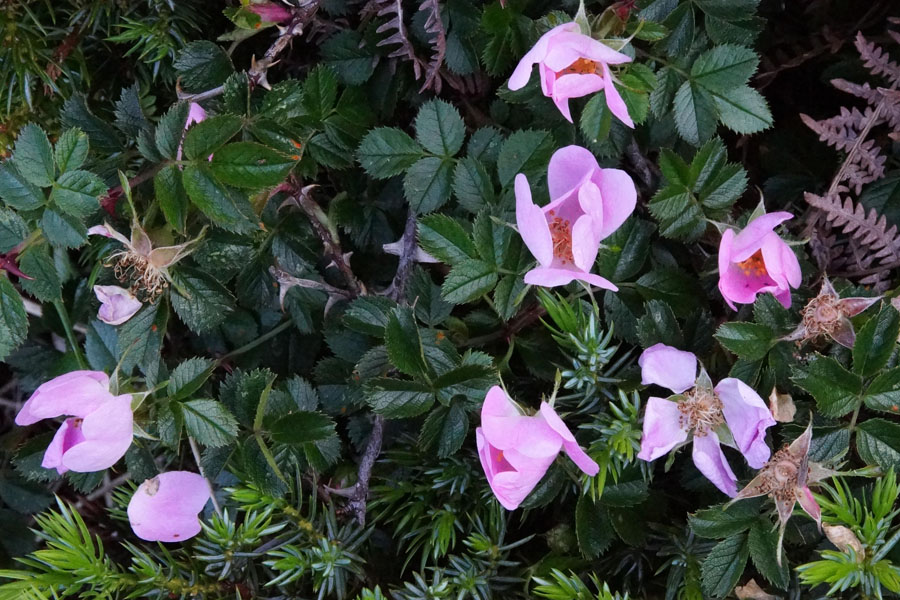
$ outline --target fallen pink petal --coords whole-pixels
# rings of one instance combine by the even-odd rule
[[[186,471],[170,471],[158,475],[143,482],[134,493],[127,507],[127,515],[132,529],[137,536],[145,541],[180,542],[196,536],[201,530],[199,514],[210,499],[210,490],[208,482],[201,476],[195,473]]]

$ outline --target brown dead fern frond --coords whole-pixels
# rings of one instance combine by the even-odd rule
[[[416,54],[412,43],[409,38],[404,19],[404,13],[401,0],[382,0],[377,3],[378,9],[376,13],[378,17],[388,17],[388,20],[376,29],[376,33],[381,34],[390,32],[390,35],[379,41],[376,45],[380,47],[398,45],[389,55],[390,58],[399,58],[411,62],[413,66],[415,80],[421,79],[423,70],[423,61]]]
[[[431,89],[436,93],[440,93],[442,85],[441,70],[447,50],[447,41],[446,32],[442,21],[440,5],[437,0],[424,0],[419,7],[419,11],[427,11],[427,16],[424,26],[425,31],[430,35],[429,42],[431,49],[431,55],[425,69],[425,80],[419,92]]]
[[[864,62],[864,66],[874,75],[884,77],[891,82],[893,88],[900,86],[900,65],[892,61],[887,53],[881,48],[873,43],[868,41],[859,31],[856,37],[855,44]],[[895,32],[890,32],[896,41]]]
[[[843,232],[855,238],[862,246],[866,247],[875,258],[882,258],[893,255],[900,249],[900,239],[897,234],[897,226],[893,225],[889,227],[885,216],[872,209],[867,213],[864,207],[847,197],[842,198],[840,195],[820,196],[806,192],[805,197],[807,203],[823,212],[828,223],[835,227],[841,228]]]

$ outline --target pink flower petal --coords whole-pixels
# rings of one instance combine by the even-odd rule
[[[575,280],[581,280],[594,286],[613,291],[618,291],[617,287],[606,279],[598,275],[573,269],[568,269],[548,267],[538,267],[527,272],[524,278],[525,283],[531,285],[536,285],[544,287],[553,287],[565,285]]]
[[[679,350],[673,347],[658,343],[646,349],[637,360],[641,369],[643,385],[655,384],[669,389],[676,393],[681,393],[695,386],[697,375],[697,358],[693,353]]]
[[[518,230],[525,244],[541,265],[548,265],[552,263],[553,257],[553,241],[546,218],[542,209],[533,203],[531,192],[526,176],[520,173],[515,177],[516,217]]]
[[[599,240],[595,236],[593,219],[588,215],[584,215],[577,220],[572,227],[572,255],[575,266],[582,271],[589,272],[594,265],[599,249]]]
[[[133,414],[131,408],[131,396],[127,394],[113,398],[86,416],[81,424],[82,440],[69,448],[66,448],[62,458],[62,463],[67,469],[78,472],[95,472],[111,467],[123,457],[132,443],[133,435]]]
[[[210,497],[209,486],[204,478],[197,474],[185,471],[173,471],[161,474],[142,483],[137,490],[129,503],[127,512],[132,529],[139,538],[148,541],[177,542],[186,540],[198,534],[202,530],[197,514],[203,509]]]
[[[681,414],[676,403],[657,397],[649,397],[647,404],[643,422],[643,433],[638,458],[649,462],[661,457],[686,440],[688,433],[681,425]]]
[[[603,214],[602,227],[599,232],[599,240],[605,239],[620,227],[634,211],[637,199],[637,192],[632,178],[624,171],[617,169],[599,169],[599,175],[595,174],[594,181],[598,185],[603,203]]]
[[[626,105],[618,90],[616,88],[610,71],[607,65],[603,63],[604,91],[607,106],[614,116],[615,116],[627,126],[633,129],[634,123],[630,116]]]
[[[514,91],[520,89],[525,86],[530,78],[533,65],[542,61],[545,57],[548,51],[549,46],[554,37],[566,31],[577,31],[579,28],[578,23],[570,22],[558,26],[545,33],[527,53],[521,59],[510,78],[508,85],[509,89]]]
[[[750,466],[755,469],[761,469],[771,456],[771,451],[765,441],[766,429],[776,423],[765,403],[756,392],[741,380],[734,378],[725,378],[716,386],[715,391],[722,403],[724,416],[738,449],[744,456]]]
[[[600,76],[596,74],[567,74],[559,77],[555,80],[552,94],[554,98],[564,99],[577,98],[589,95],[604,89],[604,79]]]
[[[73,371],[55,378],[38,387],[19,412],[15,421],[18,426],[29,425],[46,418],[53,418],[64,415],[84,417],[101,404],[112,398],[108,390],[109,378],[105,373],[97,371]]]
[[[570,458],[582,471],[591,476],[596,475],[599,471],[599,465],[592,459],[583,450],[578,444],[573,434],[554,410],[548,403],[542,402],[540,409],[540,413],[547,423],[563,440],[563,446],[566,453]]]
[[[586,59],[599,63],[619,64],[631,61],[630,57],[614,50],[594,39],[575,30],[561,32],[553,37],[548,45],[548,50],[542,61],[551,69],[558,72],[569,66],[578,59]]]
[[[599,170],[599,166],[596,158],[588,149],[575,145],[569,145],[554,152],[549,162],[547,179],[550,196],[552,200],[558,199],[579,188],[591,174]]]
[[[711,431],[704,436],[694,436],[693,441],[693,460],[697,469],[721,491],[730,497],[735,497],[737,493],[737,480],[722,451],[719,440],[715,432]]]
[[[815,520],[821,530],[821,509],[814,497],[811,491],[808,487],[804,486],[802,488],[798,489],[797,500],[805,512]]]
[[[68,448],[77,444],[84,440],[83,433],[76,419],[70,418],[64,421],[58,429],[46,450],[42,460],[41,466],[46,469],[56,469],[59,475],[62,475],[69,470],[63,464],[62,458],[64,453]]]
[[[541,417],[527,416],[520,413],[500,386],[493,386],[486,395],[481,414],[481,425],[485,438],[490,445],[504,451],[516,450],[525,456],[534,457],[557,456],[563,442]]]
[[[113,325],[121,325],[127,321],[142,308],[142,303],[127,290],[118,286],[94,286],[94,292],[101,304],[98,314],[98,320]]]
[[[794,217],[790,212],[776,212],[764,214],[754,219],[734,238],[733,247],[730,258],[732,262],[740,262],[747,259],[761,249],[764,236],[772,232],[779,224]]]

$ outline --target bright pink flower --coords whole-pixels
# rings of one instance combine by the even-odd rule
[[[188,118],[184,126],[185,132],[192,124],[201,122],[205,120],[207,116],[207,114],[200,104],[193,102],[190,103]],[[183,135],[182,140],[178,147],[175,159],[181,161],[182,157]],[[210,154],[210,159],[213,157]]]
[[[631,62],[631,58],[581,33],[578,23],[570,22],[556,27],[542,36],[530,51],[525,54],[511,76],[508,84],[509,90],[518,90],[525,86],[530,78],[533,65],[538,63],[541,84],[544,95],[552,99],[564,117],[572,123],[568,99],[581,97],[604,89],[607,105],[612,113],[629,127],[635,127],[624,102],[616,88],[608,65]]]
[[[16,418],[16,423],[21,426],[29,425],[44,419],[66,415],[71,416],[63,422],[47,449],[42,462],[44,468],[56,468],[61,475],[69,470],[80,472],[93,472],[111,467],[123,456],[131,445],[133,434],[133,417],[130,394],[114,396],[109,392],[109,378],[105,373],[94,371],[74,371],[58,377],[39,386],[22,408]]]
[[[677,395],[668,399],[649,397],[645,414],[641,450],[637,457],[649,462],[656,459],[687,442],[689,436],[693,433],[693,460],[699,471],[724,493],[733,497],[737,493],[736,478],[721,449],[719,435],[727,424],[735,448],[743,454],[751,467],[759,468],[769,459],[771,452],[765,442],[765,430],[776,423],[765,403],[752,388],[736,378],[725,378],[714,388],[704,370],[697,376],[698,363],[695,355],[661,344],[657,344],[644,351],[639,360],[643,384],[655,384],[671,389]]]
[[[543,402],[538,413],[531,416],[524,415],[498,385],[488,391],[482,409],[482,426],[476,429],[476,439],[480,460],[491,488],[502,506],[510,510],[515,510],[539,482],[562,448],[583,472],[592,476],[597,474],[599,467],[579,446],[571,432],[549,404]]]
[[[247,8],[252,12],[258,14],[263,22],[278,23],[292,19],[292,12],[285,6],[271,2],[260,2],[258,3],[251,3]]]
[[[122,325],[141,309],[142,304],[130,291],[118,286],[106,286],[94,285],[94,292],[101,304],[98,314],[98,320],[113,325]]]
[[[519,234],[540,265],[525,275],[525,283],[549,287],[565,285],[576,279],[616,292],[617,287],[603,277],[590,273],[595,261],[601,241],[617,230],[633,211],[636,203],[636,191],[633,181],[625,172],[617,169],[601,169],[595,157],[585,148],[573,145],[558,149],[551,158],[548,169],[548,184],[551,202],[542,208],[534,204],[527,178],[521,173],[515,178],[516,216]]]
[[[794,216],[786,211],[761,215],[753,220],[739,234],[730,229],[724,232],[720,244],[718,260],[720,277],[718,286],[729,307],[736,310],[735,304],[752,304],[759,293],[772,293],[786,308],[791,306],[790,289],[800,286],[802,276],[798,259],[789,246],[774,232],[774,228]]]
[[[200,475],[185,471],[173,471],[164,473],[145,481],[139,486],[128,505],[127,512],[130,524],[134,532],[139,538],[148,541],[177,542],[192,538],[202,530],[198,516],[210,498],[210,489],[206,480]]]

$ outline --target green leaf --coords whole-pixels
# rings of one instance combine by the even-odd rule
[[[478,298],[492,290],[497,281],[498,277],[495,266],[482,260],[466,259],[455,265],[445,279],[442,289],[442,296],[445,300],[454,304],[462,304]]]
[[[759,519],[750,530],[748,538],[748,544],[751,558],[757,570],[773,585],[783,590],[787,590],[790,579],[787,560],[782,549],[777,548],[778,544],[778,531],[773,528],[767,519]],[[777,560],[777,553],[780,549],[782,553],[780,566]]]
[[[227,288],[214,278],[201,270],[185,267],[181,267],[171,273],[173,281],[173,289],[170,295],[173,308],[180,318],[190,330],[198,334],[206,332],[222,323],[234,309],[233,298]]]
[[[773,117],[763,96],[757,91],[748,86],[743,85],[715,94],[715,101],[722,123],[734,132],[742,134],[752,134],[770,128],[773,123]]]
[[[321,413],[309,411],[293,412],[278,419],[269,429],[272,438],[275,442],[294,445],[299,445],[328,439],[335,435],[335,425],[331,418]]]
[[[409,203],[410,209],[419,214],[429,213],[439,208],[449,199],[454,165],[453,161],[436,157],[424,157],[411,166],[404,177],[403,186],[406,199]]]
[[[896,470],[900,467],[900,425],[880,418],[873,418],[858,424],[856,432],[856,447],[860,457],[868,464],[877,464],[885,470],[892,468]]]
[[[283,181],[296,163],[295,159],[255,142],[237,142],[224,146],[216,151],[210,165],[212,172],[221,182],[241,188],[256,189],[275,186]]]
[[[727,538],[715,546],[706,557],[701,567],[703,592],[708,595],[719,598],[724,597],[730,593],[742,575],[749,555],[749,548],[746,535],[742,533]]]
[[[461,206],[469,212],[476,213],[487,205],[494,203],[495,199],[494,187],[490,175],[482,162],[472,157],[467,157],[457,161],[453,176],[453,192]]]
[[[121,368],[124,374],[130,374],[136,365],[146,375],[148,388],[155,385],[159,372],[162,343],[167,328],[169,309],[166,301],[159,301],[153,304],[147,304],[130,319],[118,328],[117,356],[119,357]]]
[[[19,256],[19,268],[27,275],[34,278],[30,280],[20,279],[20,284],[25,291],[34,296],[43,302],[52,302],[62,299],[62,284],[47,243],[33,243]]]
[[[847,370],[833,358],[814,353],[805,367],[795,366],[792,379],[796,384],[811,394],[815,400],[819,409],[824,415],[835,418],[843,416],[853,410],[859,401],[859,397],[862,391],[862,381],[859,376]]]
[[[87,157],[89,150],[89,140],[86,134],[75,127],[64,132],[56,143],[54,152],[56,163],[60,171],[64,173],[68,171],[80,168]]]
[[[423,249],[435,258],[448,264],[453,265],[463,260],[477,258],[478,256],[476,249],[469,235],[454,218],[442,214],[432,214],[420,219],[418,230],[418,240]]]
[[[434,396],[429,387],[418,382],[384,378],[370,380],[365,387],[365,399],[375,412],[389,418],[405,418],[419,415],[427,411],[434,404]]]
[[[421,337],[412,310],[405,307],[399,307],[394,309],[390,315],[385,331],[385,342],[392,365],[405,374],[415,377],[428,377],[429,368],[425,360]]]
[[[716,111],[716,106],[710,93],[701,86],[690,81],[685,81],[675,94],[673,104],[675,124],[679,135],[693,145],[698,146],[711,137],[715,132],[718,115]]]
[[[501,185],[505,187],[511,184],[518,173],[523,173],[532,180],[545,175],[548,161],[556,146],[555,140],[550,132],[539,130],[522,130],[511,134],[501,147],[497,162],[498,173]]]
[[[900,329],[900,314],[890,303],[886,303],[877,315],[870,318],[863,326],[858,333],[853,347],[853,371],[859,375],[866,377],[874,375],[885,366],[896,346]]]
[[[72,94],[64,103],[60,118],[63,128],[79,128],[87,134],[90,140],[90,144],[93,149],[101,153],[113,154],[123,150],[123,146],[114,128],[104,119],[99,118],[90,111],[86,104],[84,94]]]
[[[31,184],[17,169],[14,160],[8,160],[0,166],[0,196],[10,207],[20,210],[35,210],[44,204],[45,197],[40,188]]]
[[[752,361],[762,359],[777,341],[771,329],[765,325],[749,322],[728,322],[721,325],[715,335],[722,346],[744,360]]]
[[[0,208],[0,254],[8,252],[20,243],[27,237],[29,232],[28,227],[23,219],[15,212],[4,208]]]
[[[638,292],[646,299],[657,299],[668,303],[677,316],[685,316],[695,310],[699,291],[696,280],[677,268],[669,266],[663,268],[656,268],[640,277],[636,283]]]
[[[452,157],[461,149],[465,136],[465,125],[457,109],[450,104],[442,100],[432,100],[421,106],[415,120],[416,139],[426,150],[440,156],[447,157]]]
[[[440,406],[430,413],[423,424],[419,440],[420,445],[426,448],[436,447],[438,457],[445,458],[450,456],[457,452],[464,442],[469,428],[469,421],[463,403],[455,402],[448,407]]]
[[[896,367],[884,371],[876,377],[865,391],[864,402],[870,408],[896,414],[900,413],[900,367]]]
[[[252,210],[247,199],[233,190],[224,188],[212,175],[208,167],[204,165],[189,165],[184,168],[182,179],[184,188],[192,202],[198,208],[215,224],[227,230],[235,232],[246,232],[252,229],[253,225],[248,218],[248,214],[252,214]]]
[[[14,149],[15,162],[19,173],[30,183],[39,187],[49,187],[57,177],[52,149],[46,133],[36,124],[30,123],[20,130]]]
[[[579,120],[579,126],[586,139],[591,143],[597,143],[606,139],[609,134],[613,118],[612,113],[607,106],[604,92],[602,90],[593,95],[584,107]]]
[[[53,186],[50,200],[63,211],[73,216],[83,218],[91,215],[100,208],[99,198],[107,192],[107,187],[99,177],[90,172],[82,170],[74,170],[63,173]]]
[[[189,435],[193,437],[199,443],[209,447],[219,447],[227,445],[236,437],[238,430],[238,424],[234,417],[222,403],[212,399],[198,399],[181,403],[180,407],[183,415],[184,425]]]
[[[578,498],[575,515],[575,522],[576,532],[579,548],[584,556],[588,558],[595,558],[600,556],[612,543],[614,536],[614,531],[607,512],[604,506],[594,502],[587,494],[582,494]]]
[[[323,63],[335,71],[342,82],[347,85],[356,86],[364,84],[371,76],[374,70],[375,63],[372,56],[362,44],[362,36],[354,30],[344,29],[329,38],[319,46]]]
[[[646,262],[649,254],[650,243],[655,227],[652,223],[632,216],[618,229],[610,236],[603,241],[603,246],[598,254],[599,273],[612,281],[626,281],[637,275]]]
[[[173,370],[167,385],[167,391],[170,396],[176,399],[182,399],[188,397],[201,388],[212,374],[216,366],[216,362],[210,359],[195,357],[182,362]]]
[[[716,92],[726,92],[734,88],[745,85],[758,67],[759,59],[755,52],[749,48],[732,44],[722,44],[714,47],[699,56],[695,61],[691,69],[691,78],[705,87]]]
[[[319,65],[312,70],[303,84],[303,105],[308,113],[315,119],[320,121],[326,119],[334,108],[337,97],[337,80],[334,74],[329,68]]]
[[[649,204],[650,212],[660,225],[660,234],[666,237],[691,241],[695,240],[703,234],[707,225],[704,219],[704,215],[691,192],[683,187],[672,185],[661,189],[654,195]]]
[[[79,247],[87,241],[87,230],[81,221],[73,216],[61,213],[49,208],[42,214],[41,227],[48,241],[56,247],[73,248]]]
[[[699,536],[714,539],[719,539],[736,535],[749,529],[759,518],[759,502],[745,500],[728,506],[720,505],[697,511],[689,517],[689,523],[692,531]]]
[[[25,340],[28,329],[28,321],[22,299],[12,284],[5,275],[0,274],[0,360],[4,360],[9,354]]]
[[[206,91],[223,84],[234,71],[230,58],[224,50],[211,41],[202,40],[188,43],[180,52],[175,60],[173,65],[179,77],[182,89],[192,93]]]
[[[180,102],[169,109],[160,119],[157,125],[155,133],[155,142],[160,154],[165,158],[175,161],[178,148],[182,141],[184,134],[185,125],[188,117],[190,106],[188,102]]]
[[[352,330],[376,337],[381,338],[385,335],[385,329],[393,314],[393,308],[397,305],[393,300],[379,296],[361,296],[353,300],[343,317],[344,323]]]
[[[197,159],[206,160],[208,156],[223,145],[241,130],[242,124],[241,117],[225,114],[212,117],[191,126],[185,135],[183,148],[184,154],[187,158],[192,160]]]
[[[186,225],[187,215],[189,207],[189,200],[183,184],[181,171],[174,165],[166,165],[154,176],[154,191],[161,210],[167,222],[178,232],[184,233]]]
[[[372,130],[364,137],[357,152],[358,160],[368,175],[378,179],[385,179],[400,174],[411,166],[423,156],[423,150],[409,135],[399,129],[380,127]]]

